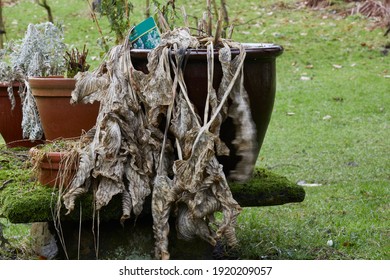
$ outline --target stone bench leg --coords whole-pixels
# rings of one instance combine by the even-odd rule
[[[30,233],[32,240],[33,249],[39,258],[48,259],[54,259],[58,255],[59,251],[55,235],[50,229],[50,226],[48,222],[37,222],[32,224],[31,228]]]

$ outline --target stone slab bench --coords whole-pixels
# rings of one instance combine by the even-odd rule
[[[12,223],[33,223],[32,234],[42,254],[45,247],[53,243],[53,239],[56,234],[53,221],[53,213],[58,197],[58,190],[42,186],[34,180],[34,175],[28,163],[28,158],[25,151],[15,151],[0,149],[0,213]],[[131,219],[124,228],[118,224],[122,213],[120,196],[117,196],[106,206],[100,212],[100,239],[104,254],[99,257],[110,258],[110,252],[119,250],[125,243],[138,253],[134,253],[138,257],[153,258],[153,243],[152,222],[150,212],[150,200],[145,200],[144,214],[137,218],[136,227]],[[291,182],[286,178],[264,169],[256,169],[251,180],[245,183],[229,183],[233,196],[242,207],[258,207],[280,205],[288,203],[298,203],[303,201],[305,197],[305,192],[303,188]],[[96,255],[93,244],[94,237],[91,230],[92,226],[93,206],[92,195],[88,194],[80,198],[74,211],[69,215],[65,215],[64,206],[62,209],[61,220],[64,238],[67,244],[67,257],[61,247],[55,257],[75,259],[79,258],[94,259]],[[211,258],[212,251],[208,245],[201,241],[183,246],[180,240],[172,239],[172,258],[180,259]],[[77,248],[80,231],[79,224],[82,220],[82,228],[81,243],[84,248]],[[175,248],[187,248],[185,253],[182,249],[175,250]],[[174,226],[170,227],[174,230]]]

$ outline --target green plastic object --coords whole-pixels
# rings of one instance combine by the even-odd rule
[[[161,40],[160,33],[154,20],[153,17],[150,17],[145,20],[139,24],[134,27],[129,37],[130,42],[133,48],[140,49],[153,49],[159,44]]]

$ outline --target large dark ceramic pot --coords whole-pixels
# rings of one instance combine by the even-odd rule
[[[80,104],[74,105],[70,104],[71,94],[75,87],[76,80],[74,78],[54,77],[29,77],[29,83],[36,102],[41,121],[46,140],[53,140],[61,138],[73,138],[78,137],[85,131],[87,131],[95,125],[99,109],[100,103],[96,102],[92,104]]]
[[[272,44],[244,44],[246,51],[246,56],[244,64],[244,85],[249,97],[252,117],[257,129],[257,144],[256,158],[259,153],[270,121],[274,103],[276,87],[276,58],[283,53],[283,49],[281,46]],[[203,110],[207,94],[207,49],[198,49],[191,51],[186,59],[184,74],[184,79],[186,83],[189,96],[200,114],[203,115]],[[219,158],[220,163],[224,165],[224,171],[228,174],[230,170],[233,170],[240,159],[236,156],[234,147],[232,143],[235,133],[232,120],[228,119],[222,124],[220,138],[227,144],[231,151],[228,157]],[[131,53],[134,67],[139,70],[147,73],[147,56],[150,50],[138,49],[133,49]],[[217,90],[222,78],[222,69],[219,61],[215,58],[213,87]],[[238,55],[239,50],[232,50],[232,57]],[[218,50],[215,50],[214,57],[218,57]]]

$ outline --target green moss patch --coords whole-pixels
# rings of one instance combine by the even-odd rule
[[[35,179],[28,155],[28,151],[21,149],[17,150],[13,149],[7,149],[3,146],[0,146],[0,213],[7,218],[13,223],[26,223],[48,221],[52,221],[59,195],[59,190],[40,185]],[[263,169],[257,169],[252,179],[245,183],[229,183],[234,197],[242,207],[279,205],[294,202],[300,202],[304,200],[305,194],[304,190],[284,177],[278,175]],[[67,216],[63,205],[61,211],[61,219],[65,221],[70,220],[78,221],[81,215],[83,220],[93,219],[93,199],[91,193],[80,198],[76,205],[75,210]],[[100,219],[106,221],[115,219],[119,221],[121,214],[121,206],[120,195],[117,195],[110,203],[100,211]],[[150,214],[150,199],[145,202],[144,214]]]
[[[36,180],[28,154],[28,149],[7,149],[4,145],[0,145],[0,213],[13,223],[26,223],[48,221],[52,221],[59,195],[58,189],[49,188],[40,184]],[[91,219],[93,211],[92,195],[86,195],[80,199],[74,211],[70,215],[65,215],[65,210],[62,206],[61,213],[61,219],[66,220],[78,220],[81,212],[83,219]],[[112,204],[101,211],[101,220],[116,218],[118,220],[121,214],[120,203],[115,203],[119,199],[115,199]]]
[[[281,205],[286,203],[297,202],[302,202],[305,197],[305,192],[303,188],[291,182],[285,177],[276,174],[264,169],[257,168],[254,173],[252,179],[245,183],[230,183],[230,187],[234,197],[238,201],[242,207],[263,206]]]

